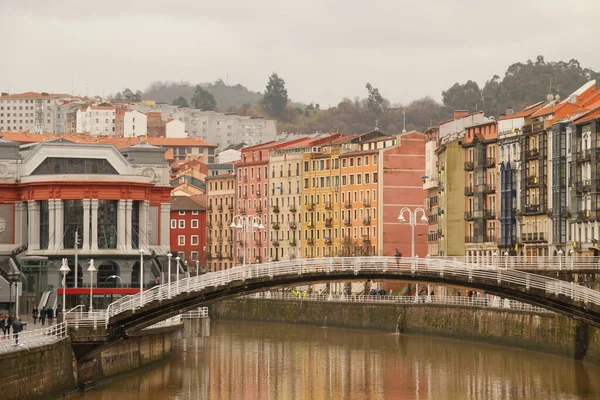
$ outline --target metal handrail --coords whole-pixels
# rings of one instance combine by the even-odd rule
[[[242,298],[249,298],[271,300],[332,302],[355,303],[408,304],[430,304],[475,307],[499,308],[540,313],[555,313],[547,309],[508,299],[504,299],[496,296],[484,297],[452,296],[426,295],[411,296],[375,295],[355,295],[333,294],[303,294],[297,295],[287,292],[261,292],[245,296]]]
[[[107,326],[110,318],[126,311],[133,311],[153,302],[171,298],[183,293],[200,291],[208,287],[221,287],[230,285],[234,281],[243,281],[247,279],[292,275],[300,275],[304,273],[351,272],[404,272],[433,272],[462,280],[475,278],[490,279],[498,279],[524,291],[531,289],[539,289],[557,296],[561,295],[579,301],[600,305],[600,292],[582,286],[552,278],[504,267],[503,258],[497,257],[486,263],[470,263],[450,258],[405,258],[385,257],[338,257],[311,259],[298,259],[241,266],[187,278],[167,284],[159,285],[149,290],[122,298],[110,304],[107,310],[105,322]]]
[[[14,334],[4,337],[0,337],[0,353],[12,352],[20,347],[30,348],[32,347],[50,344],[66,338],[67,336],[68,324],[65,322],[59,324],[53,325],[43,328],[29,331],[25,330],[18,334],[18,346],[17,346]]]

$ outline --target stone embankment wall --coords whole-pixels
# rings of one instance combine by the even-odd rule
[[[409,334],[423,334],[486,342],[495,344],[512,346],[554,354],[600,364],[600,333],[597,329],[568,318],[555,314],[539,314],[501,309],[435,305],[402,305],[270,300],[250,299],[239,299],[214,304],[210,308],[211,318],[236,319],[271,322],[292,323],[365,329],[370,329]]]

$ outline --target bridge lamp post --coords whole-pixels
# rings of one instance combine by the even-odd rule
[[[180,259],[181,259],[179,255],[175,258],[176,262],[176,294],[180,293],[179,292],[179,277]]]
[[[143,260],[144,250],[142,249],[139,250],[140,254],[140,270],[139,274],[140,288],[140,307],[144,306],[143,305],[143,295],[144,275],[144,258]]]
[[[246,264],[246,253],[248,248],[248,244],[251,236],[255,229],[259,231],[265,229],[261,218],[253,215],[247,216],[236,215],[232,218],[232,222],[229,228],[241,230],[242,234],[242,238],[244,238],[245,244],[243,251],[243,266],[247,265]]]
[[[63,319],[64,317],[65,311],[66,289],[66,277],[70,270],[68,266],[68,262],[66,258],[63,258],[61,267],[59,271],[63,276],[62,284],[63,288],[62,310]]]
[[[94,260],[90,258],[89,265],[89,266],[87,270],[90,274],[90,302],[89,311],[91,312],[93,309],[93,275],[97,270],[94,265]]]
[[[564,254],[562,250],[560,250],[557,252],[559,259],[559,270],[562,270],[562,258],[563,254]]]
[[[168,297],[170,300],[171,296],[171,263],[172,255],[170,252],[167,254],[168,260]]]
[[[406,223],[407,221],[404,215],[408,212],[408,222],[411,227],[411,257],[414,263],[415,253],[415,227],[418,223],[417,218],[418,213],[422,213],[421,214],[420,222],[425,225],[428,221],[425,210],[419,207],[412,210],[407,207],[403,207],[400,211],[398,218],[399,223]],[[415,298],[418,302],[418,291],[420,285],[416,284],[415,289]]]

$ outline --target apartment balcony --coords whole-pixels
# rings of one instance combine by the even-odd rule
[[[295,205],[291,206],[290,207],[290,212],[295,213],[297,212],[297,209]]]
[[[233,211],[234,209],[234,208],[233,204],[229,204],[228,206],[227,204],[227,210],[229,211]]]
[[[468,221],[469,221],[474,219],[474,215],[473,211],[466,211],[464,214],[464,219]]]
[[[307,244],[311,246],[313,246],[315,243],[314,238],[310,237],[312,238],[308,238],[307,240]]]
[[[371,240],[369,236],[367,235],[363,235],[363,243],[366,244],[370,244],[371,242]]]
[[[495,243],[497,239],[495,235],[487,235],[483,237],[484,242],[493,242]]]
[[[307,210],[310,211],[314,211],[315,209],[315,204],[313,203],[307,205]]]
[[[290,246],[294,246],[293,247],[297,246],[297,243],[295,239],[291,239],[290,242]]]
[[[485,187],[485,193],[488,194],[492,194],[496,193],[496,188],[495,184],[486,184]]]
[[[325,208],[326,210],[330,210],[332,209],[332,205],[331,202],[325,202]]]
[[[280,206],[276,205],[271,208],[273,208],[273,212],[275,213],[279,213],[280,211],[279,207]]]
[[[544,233],[542,232],[534,232],[532,233],[522,233],[522,242],[526,243],[537,242],[546,242],[547,240]]]
[[[363,201],[363,206],[365,207],[369,207],[371,206],[371,202],[370,199],[367,199]]]
[[[526,154],[526,159],[528,160],[535,159],[539,158],[539,150],[536,148],[532,149],[530,149]]]
[[[444,191],[445,189],[445,184],[441,182],[438,185],[438,193],[440,193]]]
[[[234,258],[233,254],[229,253],[230,254],[226,255],[226,259],[231,260],[235,259]]]
[[[529,176],[527,179],[526,185],[528,188],[537,187],[539,186],[539,178],[536,176]]]
[[[592,188],[592,181],[590,180],[579,180],[575,182],[575,188],[577,192],[590,192]]]
[[[217,240],[218,243],[223,243],[223,237],[218,237]]]
[[[484,210],[484,218],[487,219],[495,219],[496,217],[496,211],[494,210]]]
[[[524,214],[527,215],[532,215],[539,214],[545,212],[545,205],[537,204],[529,204],[525,206],[525,210]]]
[[[263,209],[262,204],[259,202],[257,206],[257,213],[262,213]]]
[[[246,182],[248,181],[248,178],[246,174],[244,177],[243,175],[243,181]]]
[[[532,132],[532,125],[524,125],[522,128],[522,132],[524,135],[531,134]]]
[[[297,228],[297,223],[294,221],[290,222],[289,223],[289,228],[293,230],[296,230]]]
[[[211,261],[213,258],[211,253],[209,252],[207,252],[205,257],[207,261]]]
[[[262,247],[263,244],[261,239],[257,239],[255,242],[255,246],[258,247]]]
[[[207,225],[208,229],[212,229],[213,227],[212,221],[211,223],[210,221]]]
[[[348,202],[345,202],[344,206],[349,209],[352,208],[352,202],[350,201],[346,201]]]
[[[241,215],[246,215],[246,209],[241,209],[240,212]]]
[[[274,223],[272,226],[272,227],[274,230],[278,230],[280,229],[280,225],[278,223]]]
[[[578,211],[577,217],[578,221],[586,222],[590,220],[592,216],[592,211],[588,210],[580,210],[582,211]]]
[[[491,168],[495,166],[496,164],[496,159],[492,157],[489,157],[485,159],[485,167],[487,168]]]
[[[222,204],[217,206],[217,210],[221,212],[223,211],[223,206]]]
[[[473,186],[466,186],[464,190],[465,197],[466,196],[472,196],[474,192]]]
[[[210,204],[207,208],[208,213],[209,212],[212,212],[213,210],[212,204],[211,206]]]
[[[208,244],[212,244],[212,240],[213,241],[212,237],[208,236],[210,237],[207,237],[206,242]]]
[[[223,222],[221,221],[220,220],[217,224],[217,225],[219,228],[223,228]]]
[[[238,244],[240,247],[245,247],[245,243],[246,245],[245,241],[241,240],[240,241],[239,239]]]
[[[350,219],[348,219],[344,221],[344,225],[347,226],[351,226],[352,224]]]
[[[332,218],[327,218],[325,221],[325,227],[329,228],[332,227]]]
[[[587,150],[582,150],[577,153],[576,154],[576,158],[577,162],[589,162],[591,159],[591,155],[592,151],[589,149],[585,149]]]
[[[371,218],[369,217],[367,217],[363,219],[363,224],[366,225],[370,225],[371,223]]]
[[[315,228],[315,226],[314,222],[308,222],[307,225],[308,228],[313,229]]]
[[[470,161],[464,163],[464,170],[467,171],[473,171],[474,167],[474,162]]]
[[[475,235],[477,236],[465,236],[465,243],[483,243],[483,236],[479,235]]]
[[[332,243],[332,239],[330,238],[325,238],[325,244],[327,245],[331,245]]]

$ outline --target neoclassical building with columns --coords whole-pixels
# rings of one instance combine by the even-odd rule
[[[63,257],[68,260],[70,271],[67,277],[67,294],[82,295],[89,292],[90,276],[88,272],[89,260],[93,259],[97,272],[93,275],[95,294],[123,295],[139,289],[140,249],[144,252],[144,282],[150,286],[163,271],[170,247],[170,205],[169,166],[165,159],[166,149],[143,143],[119,150],[112,145],[82,144],[59,140],[25,145],[0,139],[0,268],[6,272],[20,270],[24,298],[21,302],[23,312],[39,302],[45,292],[62,293],[62,278],[59,271]],[[77,280],[75,280],[75,257],[78,261]],[[6,285],[0,284],[2,296]],[[0,281],[7,275],[0,273]]]

